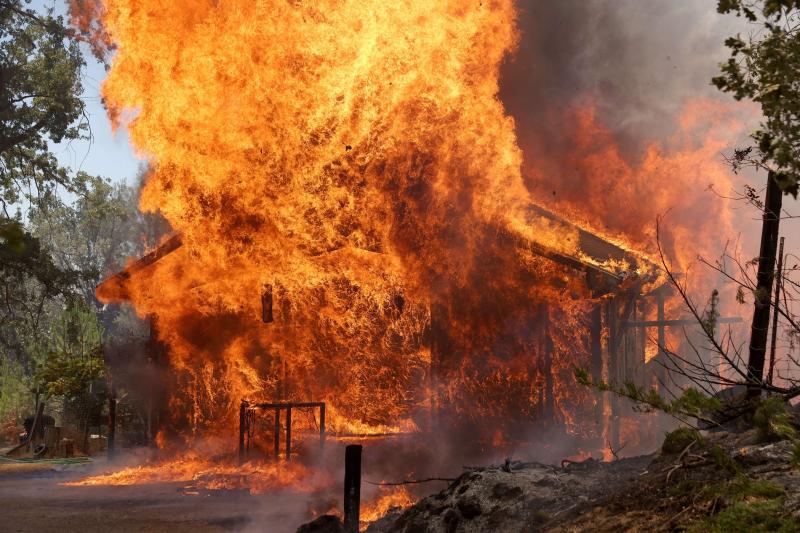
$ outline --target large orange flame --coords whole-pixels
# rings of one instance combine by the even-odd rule
[[[327,400],[335,432],[364,434],[415,430],[422,421],[418,411],[443,401],[478,420],[530,420],[547,410],[573,434],[581,431],[575,412],[595,413],[592,395],[571,385],[573,366],[587,363],[592,294],[581,281],[529,249],[507,245],[519,241],[611,270],[645,276],[645,254],[653,255],[651,224],[654,216],[673,206],[676,197],[662,192],[677,182],[691,188],[690,171],[701,172],[723,190],[730,181],[708,158],[721,146],[716,129],[697,147],[698,115],[720,111],[708,103],[694,103],[666,154],[652,146],[638,166],[628,163],[588,108],[574,116],[574,152],[534,161],[525,180],[513,122],[498,99],[498,68],[517,43],[515,2],[327,0],[319,2],[108,0],[103,25],[118,48],[103,93],[113,119],[129,129],[132,142],[154,169],[142,195],[142,209],[162,212],[183,242],[181,249],[160,259],[157,268],[137,270],[128,281],[128,294],[140,315],[154,317],[160,339],[168,346],[173,377],[172,426],[183,437],[232,425],[240,398]],[[577,227],[532,212],[532,199],[545,202],[631,252],[630,259],[600,262],[581,253]],[[693,222],[672,228],[668,254],[686,264],[699,247],[679,244],[692,239],[698,220],[730,229],[726,203],[721,200],[702,213],[696,201],[678,213]],[[447,362],[432,356],[432,314],[446,324],[455,356]],[[567,167],[583,178],[583,194],[568,190],[551,199],[549,184]],[[270,289],[275,298],[275,323],[262,324],[262,293]],[[555,325],[546,345],[531,325],[532,317]],[[543,399],[539,391],[551,379],[554,398]],[[318,423],[311,414],[302,426]]]
[[[524,212],[530,200],[520,173],[521,155],[515,141],[514,126],[497,97],[499,63],[515,44],[515,10],[510,0],[469,4],[459,1],[437,3],[291,2],[108,2],[105,25],[118,48],[103,94],[113,116],[127,124],[134,144],[156,169],[143,193],[142,209],[161,211],[182,237],[183,249],[131,280],[132,299],[140,315],[154,315],[184,395],[174,405],[192,427],[230,417],[235,398],[265,393],[329,398],[337,408],[356,408],[360,423],[396,425],[401,412],[407,412],[413,380],[430,361],[422,338],[428,319],[427,306],[403,302],[446,301],[452,291],[462,291],[484,264],[487,234],[503,228],[565,252],[574,252],[575,242]],[[276,325],[260,325],[260,293],[265,286],[276,287]]]

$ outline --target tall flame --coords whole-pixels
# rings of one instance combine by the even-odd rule
[[[176,391],[171,404],[181,430],[233,422],[237,401],[251,396],[328,400],[334,428],[359,434],[414,427],[421,397],[479,408],[483,417],[512,412],[529,419],[546,410],[572,430],[578,430],[570,414],[579,403],[589,413],[588,392],[570,390],[573,366],[589,358],[590,290],[537,255],[507,244],[507,236],[581,259],[576,228],[532,213],[529,186],[554,180],[561,168],[575,168],[597,200],[583,205],[578,194],[546,199],[562,212],[653,253],[641,220],[665,210],[674,198],[657,193],[678,171],[696,167],[721,145],[710,140],[699,151],[685,143],[674,157],[650,149],[639,168],[626,163],[589,110],[575,116],[575,153],[553,165],[537,160],[526,183],[513,121],[498,98],[500,65],[518,43],[514,0],[376,1],[108,0],[103,25],[117,48],[103,94],[114,122],[127,126],[133,143],[154,169],[142,195],[142,209],[161,212],[181,236],[182,248],[160,260],[158,267],[134,272],[127,287],[138,313],[154,317],[161,340],[168,346]],[[447,323],[449,336],[460,341],[454,361],[434,361],[431,352],[431,315],[437,313]],[[546,346],[530,325],[532,317],[559,324]],[[273,294],[275,323],[262,324],[263,292]],[[650,202],[619,216],[619,204],[632,206],[644,192]],[[728,227],[726,205],[716,204],[712,218]],[[548,406],[539,393],[547,379],[556,381]],[[715,165],[705,165],[718,184],[728,184]],[[433,384],[432,368],[456,380]],[[675,240],[687,240],[690,230],[677,230]],[[697,124],[686,118],[683,131],[691,133]],[[618,269],[636,271],[641,265],[619,264]]]
[[[545,223],[538,224],[523,213],[529,203],[512,121],[497,98],[499,64],[516,44],[515,11],[512,0],[428,2],[296,1],[165,2],[116,0],[108,2],[104,25],[118,48],[103,93],[113,118],[129,128],[132,142],[155,168],[142,196],[142,209],[162,212],[182,238],[183,250],[162,260],[158,269],[137,275],[130,281],[133,301],[140,314],[155,316],[186,396],[183,407],[192,426],[230,416],[232,399],[266,391],[291,396],[331,396],[324,383],[346,383],[334,407],[359,407],[360,422],[396,423],[397,414],[407,407],[414,379],[429,361],[423,338],[429,314],[425,302],[445,301],[472,281],[494,251],[486,236],[506,228],[569,253],[576,240],[565,239]],[[260,325],[260,291],[274,286],[278,303],[275,327]]]

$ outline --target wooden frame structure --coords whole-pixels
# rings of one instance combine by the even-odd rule
[[[326,404],[322,402],[264,402],[251,404],[248,400],[241,400],[239,416],[239,463],[243,464],[247,459],[253,433],[255,429],[255,416],[258,411],[272,411],[274,415],[274,445],[273,454],[276,461],[280,455],[280,439],[281,429],[280,425],[281,411],[285,411],[285,458],[287,462],[291,461],[292,445],[292,409],[319,408],[319,439],[320,449],[324,448],[326,437],[325,421],[326,413]]]

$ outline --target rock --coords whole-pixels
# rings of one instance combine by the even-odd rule
[[[343,525],[339,517],[334,515],[322,515],[312,521],[299,527],[296,531],[296,533],[344,533]]]

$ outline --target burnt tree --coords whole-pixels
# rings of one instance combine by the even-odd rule
[[[751,331],[748,365],[748,379],[751,384],[749,393],[752,397],[760,395],[763,378],[771,305],[770,301],[773,284],[778,242],[780,218],[782,203],[782,193],[771,171],[768,176],[764,208],[761,240],[758,260],[757,283],[754,301],[754,310]]]

